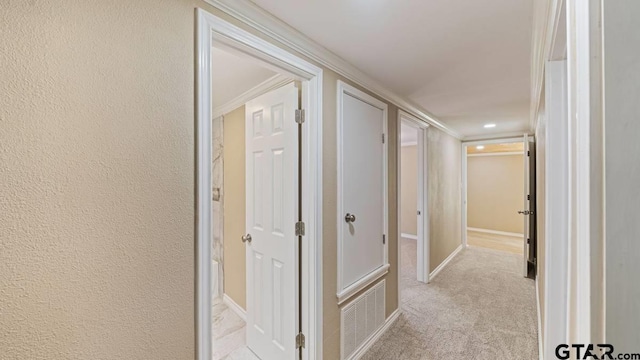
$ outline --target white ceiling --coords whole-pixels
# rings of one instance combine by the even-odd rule
[[[252,0],[258,5],[357,67],[396,93],[416,103],[433,114],[448,126],[465,136],[476,136],[490,133],[525,132],[528,127],[530,59],[533,0],[310,0],[306,1],[288,0]],[[481,125],[489,122],[496,123],[496,128],[488,130]]]
[[[276,75],[276,73],[262,66],[254,60],[248,57],[240,57],[225,51],[217,48],[213,48],[212,53],[213,75],[212,73],[213,87],[212,91],[213,105],[214,109],[218,108],[270,78]]]

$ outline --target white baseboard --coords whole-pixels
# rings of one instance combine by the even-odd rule
[[[417,235],[404,233],[401,233],[401,237],[404,238],[415,240],[417,240]]]
[[[524,237],[524,234],[520,233],[507,232],[494,230],[486,229],[479,228],[467,227],[467,231],[474,231],[478,232],[494,234],[507,236],[520,237]]]
[[[361,358],[380,338],[395,322],[399,317],[400,313],[400,309],[396,309],[385,321],[385,323],[373,334],[369,338],[369,339],[362,344],[359,349],[358,348],[348,360],[357,360]]]
[[[538,278],[537,276],[535,281],[536,293],[537,316],[538,336],[539,358],[539,360],[543,360],[544,358],[544,347],[543,343],[541,317],[540,306],[540,302],[539,287]]]
[[[437,275],[438,275],[441,270],[461,251],[463,247],[461,243],[440,265],[429,274],[429,278],[427,282],[429,282]]]
[[[224,294],[223,297],[223,303],[225,304],[233,311],[244,321],[246,322],[246,310],[245,310],[226,294]]]

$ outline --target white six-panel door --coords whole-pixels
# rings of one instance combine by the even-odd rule
[[[297,316],[296,300],[297,296],[297,275],[295,226],[297,209],[298,162],[297,127],[294,114],[298,103],[298,89],[292,83],[261,96],[246,104],[246,232],[251,235],[251,242],[246,239],[247,279],[247,346],[263,360],[294,359]]]

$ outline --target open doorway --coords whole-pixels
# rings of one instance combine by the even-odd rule
[[[198,253],[197,304],[198,359],[315,359],[321,343],[321,310],[316,299],[321,297],[321,285],[317,276],[321,271],[321,243],[321,213],[319,206],[322,194],[319,182],[321,145],[320,131],[322,82],[321,69],[211,14],[198,9],[198,183],[197,249]]]
[[[232,358],[259,359],[255,353],[273,353],[259,338],[249,347],[251,332],[264,321],[280,324],[280,334],[270,334],[274,338],[295,337],[295,319],[292,312],[283,310],[296,307],[294,289],[281,289],[282,293],[290,295],[268,299],[262,288],[267,284],[279,283],[283,287],[293,287],[295,280],[295,233],[285,231],[283,224],[287,217],[294,223],[298,197],[295,191],[283,191],[295,187],[298,136],[294,111],[299,108],[301,85],[289,74],[264,65],[256,59],[219,47],[213,46],[211,62],[215,65],[212,72],[213,124],[213,222],[222,225],[213,227],[213,360]],[[290,279],[275,278],[278,273],[265,268],[265,263],[276,262],[282,269],[287,268]],[[247,308],[253,300],[254,304],[273,303],[268,307],[256,309],[255,319],[247,317]],[[280,244],[279,252],[271,246],[265,249],[262,243]],[[274,310],[267,314],[259,314],[265,310]],[[252,321],[256,327],[245,326]],[[263,228],[271,228],[265,235]],[[290,184],[285,184],[287,178],[292,180]],[[275,170],[270,164],[278,164]]]
[[[399,176],[398,186],[399,230],[398,245],[400,282],[399,287],[399,295],[401,298],[403,289],[419,282],[425,283],[429,281],[429,237],[427,183],[427,137],[428,125],[406,113],[400,111],[399,120],[400,135],[398,152]]]
[[[522,260],[524,276],[535,278],[535,163],[532,137],[479,141],[463,143],[463,173],[464,205],[463,229],[464,241],[467,246],[487,249],[518,255]]]

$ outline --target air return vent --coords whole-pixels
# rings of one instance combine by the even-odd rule
[[[385,318],[385,280],[383,280],[342,308],[341,313],[341,359],[352,359],[357,350],[383,325]]]

